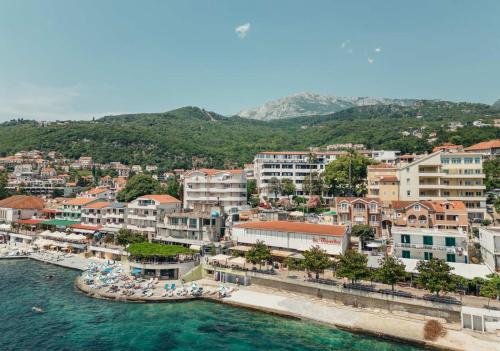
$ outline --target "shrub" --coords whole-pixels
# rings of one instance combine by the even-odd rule
[[[446,335],[446,330],[439,321],[435,320],[431,320],[427,321],[424,327],[424,337],[426,340],[430,340],[432,341],[436,340],[440,337],[442,337]]]

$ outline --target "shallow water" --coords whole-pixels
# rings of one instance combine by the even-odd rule
[[[367,350],[371,351],[388,350],[419,350],[412,346],[394,343],[329,328],[309,322],[293,320],[204,301],[194,301],[182,303],[136,304],[92,299],[77,291],[72,282],[79,272],[30,260],[0,260],[0,350],[184,350],[287,350],[291,351],[316,350]],[[42,307],[46,313],[36,313],[31,310],[33,306]],[[46,277],[50,274],[55,275],[51,280]]]

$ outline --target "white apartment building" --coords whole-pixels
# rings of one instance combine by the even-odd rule
[[[419,259],[428,260],[432,258],[438,258],[449,262],[468,263],[467,244],[467,235],[461,230],[441,230],[430,228],[392,227],[392,234],[394,241],[394,256],[401,258]]]
[[[483,219],[485,214],[486,202],[482,155],[470,153],[454,152],[448,153],[439,151],[420,158],[408,164],[400,164],[396,171],[397,178],[399,182],[399,200],[456,200],[464,202],[468,210],[469,219]],[[368,187],[370,192],[370,183]]]
[[[160,217],[162,219],[165,213],[181,209],[181,201],[169,195],[144,195],[130,202],[128,206],[126,225],[127,229],[147,235],[150,241],[155,236],[157,223]]]
[[[481,248],[481,253],[484,263],[493,271],[500,272],[500,227],[479,227],[479,240]]]
[[[104,212],[102,215],[104,222],[105,228],[110,228],[119,229],[126,228],[127,219],[128,211],[127,204],[118,202],[111,202],[104,208]]]
[[[247,179],[244,171],[240,169],[236,170],[227,170],[201,169],[188,172],[183,176],[184,194],[183,198],[184,204],[184,208],[194,208],[194,203],[212,203],[223,207],[226,213],[234,213],[247,207]]]

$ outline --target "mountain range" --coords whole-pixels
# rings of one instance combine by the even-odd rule
[[[368,97],[349,97],[327,96],[309,92],[303,92],[274,100],[257,107],[251,109],[243,110],[237,113],[238,116],[245,118],[268,121],[278,119],[317,115],[323,115],[330,114],[351,108],[361,106],[384,105],[389,105],[412,106],[419,100],[411,99],[396,99]]]

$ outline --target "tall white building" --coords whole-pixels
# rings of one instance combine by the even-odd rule
[[[195,203],[213,203],[224,207],[225,213],[234,213],[247,207],[247,180],[245,172],[242,169],[234,170],[201,169],[188,172],[184,175],[183,181],[184,189],[183,204],[184,208],[193,208]]]
[[[481,255],[484,262],[492,271],[500,272],[500,227],[479,227],[479,241],[481,248]]]

